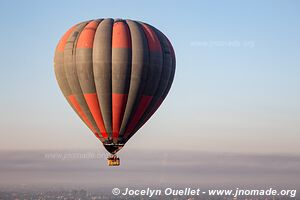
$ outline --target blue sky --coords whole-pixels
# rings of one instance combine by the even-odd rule
[[[170,39],[175,49],[177,61],[177,69],[173,86],[168,97],[156,115],[131,139],[126,148],[131,149],[147,149],[156,148],[166,151],[175,149],[225,152],[278,153],[299,154],[300,128],[299,122],[300,116],[300,36],[300,2],[294,1],[142,1],[112,2],[108,1],[30,1],[0,1],[1,38],[0,58],[2,62],[0,72],[1,106],[0,149],[77,149],[98,148],[99,143],[68,106],[58,88],[53,71],[53,58],[55,46],[62,35],[69,27],[81,21],[96,18],[128,18],[143,21],[153,25],[165,33]]]

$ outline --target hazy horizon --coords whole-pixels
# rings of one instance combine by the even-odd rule
[[[89,151],[68,151],[28,151],[0,152],[0,158],[1,162],[0,169],[0,188],[24,188],[28,187],[47,188],[55,187],[96,189],[98,188],[123,187],[127,186],[134,187],[161,187],[170,186],[174,187],[191,186],[196,186],[204,188],[267,188],[271,187],[276,188],[300,189],[299,175],[300,173],[300,156],[276,155],[264,155],[220,153],[169,151],[168,152],[152,151],[143,151],[139,152],[129,151],[120,154],[121,160],[121,166],[114,168],[106,166],[106,155],[104,151]]]

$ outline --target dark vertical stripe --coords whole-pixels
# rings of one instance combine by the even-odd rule
[[[160,42],[154,30],[149,26],[145,24],[141,24],[147,40],[148,45],[149,57],[149,68],[147,72],[147,79],[146,84],[134,113],[131,118],[129,123],[123,136],[123,139],[131,135],[144,113],[148,107],[157,89],[158,89],[161,76],[163,67],[163,57]]]
[[[156,33],[160,42],[162,48],[163,54],[163,68],[159,84],[159,86],[155,93],[151,102],[141,118],[137,124],[134,128],[134,130],[125,138],[125,141],[128,141],[132,136],[136,132],[146,123],[159,107],[163,101],[167,94],[170,88],[174,77],[175,69],[175,55],[171,45],[166,36],[163,34],[158,30],[153,27],[151,27]]]
[[[93,130],[96,130],[95,134],[99,134],[101,141],[104,141],[103,137],[100,134],[100,132],[92,115],[90,111],[83,95],[82,91],[78,78],[77,70],[76,65],[76,45],[78,38],[79,35],[87,23],[85,23],[77,26],[75,30],[70,36],[67,41],[66,45],[64,49],[64,63],[66,75],[69,85],[72,91],[72,92],[85,115],[91,123],[92,127],[93,125]]]
[[[76,64],[78,79],[86,102],[90,112],[95,121],[97,126],[101,133],[104,138],[107,138],[107,133],[105,129],[103,121],[102,116],[98,102],[95,85],[94,81],[93,66],[92,58],[93,44],[95,33],[99,23],[102,21],[100,20],[96,20],[89,23],[82,31],[79,36],[76,49]]]
[[[93,46],[93,65],[94,79],[99,103],[104,123],[109,139],[112,139],[112,108],[111,104],[112,94],[111,82],[112,82],[111,68],[112,62],[111,64],[112,50],[112,33],[113,19],[104,19],[98,26],[95,34]]]
[[[123,135],[130,118],[133,112],[135,107],[137,107],[139,98],[141,97],[141,93],[143,90],[146,83],[147,73],[149,66],[149,55],[147,41],[146,37],[140,25],[140,24],[130,20],[126,20],[130,31],[132,44],[132,59],[131,70],[130,85],[127,102],[120,130],[120,135]]]
[[[78,111],[74,106],[72,102],[70,101],[69,96],[72,95],[72,92],[66,77],[64,62],[64,50],[67,40],[69,37],[74,31],[76,27],[76,25],[75,25],[66,32],[61,39],[56,49],[54,60],[54,68],[57,81],[60,88],[63,94],[70,105],[82,121],[93,131],[86,121],[84,120]]]

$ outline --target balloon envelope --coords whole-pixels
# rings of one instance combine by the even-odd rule
[[[107,150],[113,154],[119,150],[155,112],[161,104],[169,92],[175,73],[175,55],[171,44],[165,35],[155,28],[145,23],[129,20],[115,19],[98,19],[80,23],[70,28],[63,36],[59,42],[55,51],[54,66],[57,81],[62,92],[68,102],[81,119],[104,145]]]

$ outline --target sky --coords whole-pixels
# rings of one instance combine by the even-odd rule
[[[63,33],[76,23],[90,19],[111,17],[138,20],[151,24],[168,36],[174,47],[177,61],[175,79],[169,95],[155,115],[127,144],[120,154],[126,155],[126,151],[132,152],[156,149],[162,152],[183,151],[247,153],[262,154],[283,154],[300,155],[300,125],[300,22],[299,1],[155,1],[81,1],[77,0],[67,1],[40,1],[36,0],[22,1],[0,1],[1,46],[0,51],[0,87],[1,91],[0,118],[0,151],[25,150],[90,149],[104,151],[99,142],[80,120],[66,102],[56,83],[53,66],[53,59],[55,47]]]

